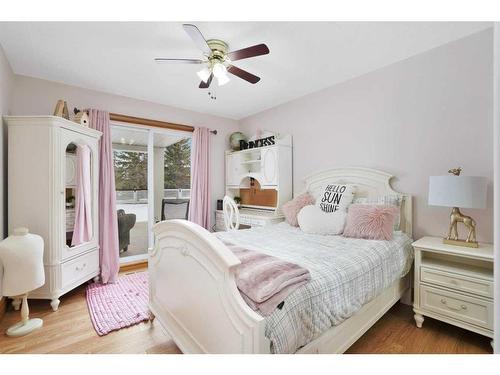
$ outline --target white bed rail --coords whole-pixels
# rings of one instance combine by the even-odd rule
[[[249,308],[242,298],[236,286],[234,274],[234,269],[241,261],[215,236],[194,223],[182,220],[171,220],[158,223],[154,226],[155,242],[154,248],[149,251],[150,309],[154,315],[171,336],[174,341],[184,353],[269,353],[269,341],[264,337],[265,319]]]

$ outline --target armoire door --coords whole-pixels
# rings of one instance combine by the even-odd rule
[[[57,234],[61,245],[61,259],[65,260],[91,250],[96,250],[98,240],[97,209],[97,175],[98,171],[97,156],[97,141],[92,137],[64,128],[60,128],[60,148],[58,152],[60,175],[55,177],[59,186],[58,205],[60,212],[57,216],[60,229]],[[86,202],[85,207],[92,220],[86,220],[87,228],[90,228],[89,234],[79,241],[74,241],[73,236],[75,232],[77,210],[75,206],[77,202],[77,195]],[[85,168],[81,164],[80,168],[87,169],[85,187],[78,186],[79,163],[86,163]],[[88,147],[91,157],[79,160],[77,156],[77,150],[79,146]],[[79,189],[85,190],[85,193],[78,194]]]

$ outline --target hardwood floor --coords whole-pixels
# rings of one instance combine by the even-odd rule
[[[493,353],[489,338],[430,318],[426,317],[422,328],[417,328],[413,318],[413,311],[410,306],[398,303],[390,310],[354,344],[350,347],[346,353],[360,353],[384,354],[484,354]]]
[[[88,313],[85,297],[85,285],[62,297],[59,311],[52,312],[48,301],[30,300],[31,317],[41,317],[44,321],[44,327],[29,335],[18,338],[11,338],[4,335],[5,330],[20,319],[20,314],[10,307],[0,325],[0,353],[180,353],[179,349],[164,332],[156,321],[143,323],[99,337],[93,328]],[[426,317],[422,330],[415,327],[412,310],[409,306],[397,304],[346,352],[349,353],[491,353],[490,339],[482,336]]]
[[[124,354],[143,353],[181,353],[177,347],[163,331],[157,322],[146,322],[99,337],[93,327],[90,319],[85,297],[85,284],[71,292],[61,297],[61,303],[58,312],[52,312],[48,300],[29,300],[30,317],[38,317],[44,319],[44,325],[41,329],[23,337],[15,338],[7,337],[4,333],[8,327],[20,320],[20,312],[13,310],[11,306],[0,323],[0,353],[71,353],[75,354],[100,353],[120,353]]]

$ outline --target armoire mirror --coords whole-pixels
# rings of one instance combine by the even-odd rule
[[[70,143],[66,148],[65,159],[65,176],[64,185],[65,223],[64,239],[66,246],[71,247],[80,245],[91,240],[94,232],[92,214],[92,154],[90,148],[85,145],[78,145],[74,143]]]

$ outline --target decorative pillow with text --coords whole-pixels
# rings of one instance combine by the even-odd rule
[[[323,188],[321,189],[319,194],[316,198],[316,204],[323,212],[328,213],[333,213],[338,211],[345,212],[353,200],[356,188],[355,185],[345,184],[328,184]]]

